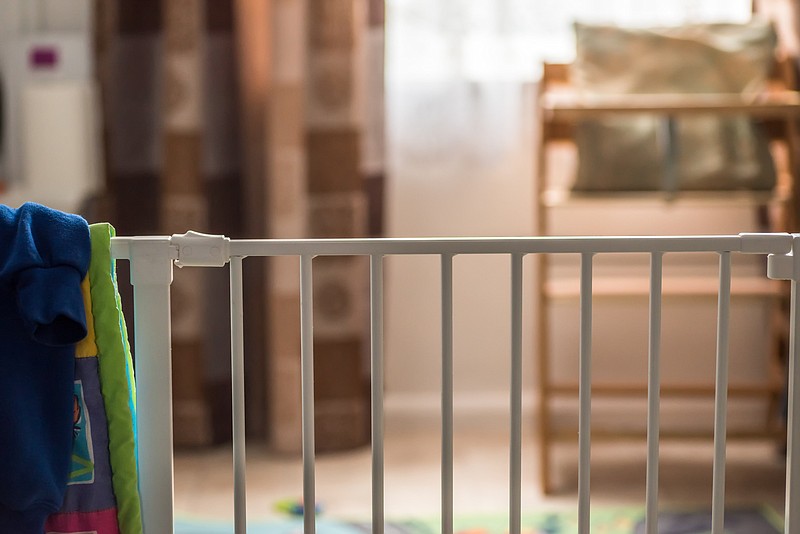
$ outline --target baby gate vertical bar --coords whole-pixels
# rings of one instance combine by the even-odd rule
[[[134,306],[136,381],[138,394],[137,405],[137,441],[142,515],[145,534],[173,533],[173,498],[174,494],[171,366],[171,335],[170,286],[173,274],[169,238],[154,238],[132,242],[130,248],[131,280],[134,290]]]
[[[549,363],[550,347],[548,331],[549,319],[548,314],[548,300],[546,296],[544,273],[548,267],[547,254],[537,254],[537,268],[536,289],[533,293],[534,308],[537,312],[536,334],[537,342],[536,353],[538,362],[537,371],[538,375],[537,415],[538,419],[537,432],[539,436],[539,446],[540,484],[543,492],[548,495],[551,491],[550,460],[550,452],[551,440],[549,436],[551,431],[550,424],[550,399],[549,382],[550,367]]]
[[[790,347],[788,367],[788,402],[787,425],[786,493],[784,534],[800,534],[800,344],[798,344],[797,335],[800,330],[800,315],[798,295],[798,258],[800,254],[800,236],[795,236],[793,241],[794,245],[793,260],[795,265],[791,283],[790,330]]]
[[[730,252],[721,252],[720,257],[720,273],[718,303],[717,345],[716,368],[714,447],[713,480],[712,499],[712,534],[722,534],[724,526],[725,482],[726,440],[728,373],[729,327],[730,305],[731,269]]]
[[[521,485],[522,463],[522,328],[522,274],[523,254],[511,254],[511,387],[511,400],[510,475],[510,520],[509,528],[510,534],[521,534]]]
[[[646,476],[647,483],[646,496],[646,534],[657,534],[658,530],[659,427],[660,415],[660,362],[663,255],[659,252],[651,253],[650,292],[649,331],[648,395],[647,459]]]
[[[371,343],[372,425],[372,528],[373,534],[383,534],[384,530],[384,405],[383,401],[384,387],[383,326],[383,255],[371,255],[370,281],[371,287]]]
[[[230,295],[231,317],[231,353],[233,428],[234,507],[234,524],[235,534],[246,534],[246,479],[245,422],[244,359],[242,265],[242,257],[231,257],[230,262]]]
[[[314,409],[314,372],[313,349],[313,287],[312,268],[313,256],[303,254],[300,258],[301,278],[301,366],[302,388],[302,441],[303,462],[304,534],[315,534],[315,450],[314,427],[315,422]]]
[[[591,412],[591,368],[592,314],[592,253],[581,253],[580,309],[579,400],[579,463],[578,480],[579,490],[578,513],[578,528],[579,534],[590,534],[590,502]]]
[[[442,534],[452,534],[453,530],[453,395],[453,254],[441,254],[441,287],[442,371],[442,396],[441,400],[442,420],[441,482],[441,514]]]

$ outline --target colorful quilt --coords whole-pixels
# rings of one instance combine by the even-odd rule
[[[87,317],[88,336],[76,346],[75,365],[72,472],[62,509],[47,520],[46,534],[142,534],[135,445],[135,387],[130,349],[116,283],[115,266],[110,254],[110,238],[116,235],[111,224],[90,224],[92,255],[89,271],[82,287]]]
[[[781,534],[783,526],[781,516],[767,506],[726,509],[724,534]],[[594,534],[645,534],[644,508],[639,507],[599,507],[595,505],[591,510],[590,531]],[[523,534],[572,534],[578,532],[577,514],[574,508],[563,508],[522,513],[521,524]],[[693,509],[671,509],[659,511],[658,532],[662,534],[709,534],[711,530],[711,511],[703,508]],[[454,521],[454,533],[459,534],[507,534],[509,530],[508,516],[503,514],[455,516]],[[228,522],[194,518],[179,518],[175,525],[175,534],[234,534],[233,526]],[[439,517],[421,519],[388,521],[385,525],[385,534],[436,534],[442,531]],[[303,518],[289,518],[257,521],[248,524],[248,534],[303,534]],[[367,521],[345,521],[328,518],[317,518],[316,534],[368,534],[372,532],[371,524]]]

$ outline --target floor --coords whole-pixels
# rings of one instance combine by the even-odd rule
[[[385,501],[387,519],[437,517],[440,508],[439,485],[439,435],[435,429],[394,425],[388,422],[386,434]],[[502,514],[507,510],[508,488],[507,434],[490,432],[468,427],[456,428],[455,444],[454,509],[456,514]],[[176,456],[176,508],[179,516],[218,518],[231,518],[233,508],[230,446],[216,449],[180,452]],[[783,508],[784,474],[783,458],[772,443],[733,443],[728,446],[726,495],[728,504],[769,504],[780,512]],[[327,517],[363,520],[370,518],[370,453],[367,448],[350,452],[325,455],[317,459],[316,493]],[[667,442],[661,446],[660,479],[660,503],[661,507],[705,505],[711,502],[712,447],[710,442],[685,443]],[[596,445],[592,454],[592,503],[598,505],[640,505],[644,504],[645,472],[645,449],[644,442]],[[302,495],[302,463],[299,459],[277,457],[254,445],[247,452],[247,505],[249,518],[258,519],[281,515],[275,509],[275,504],[287,499],[296,499]],[[545,496],[538,489],[538,455],[534,437],[527,431],[524,442],[523,511],[572,507],[576,504],[577,448],[565,445],[556,450],[554,474],[561,489],[557,495]]]

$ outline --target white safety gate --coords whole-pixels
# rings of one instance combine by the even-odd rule
[[[315,503],[312,284],[312,261],[315,256],[366,256],[370,258],[372,418],[372,533],[384,533],[383,286],[383,258],[392,255],[433,255],[441,258],[442,360],[442,388],[441,533],[453,533],[453,257],[461,254],[506,254],[512,266],[508,287],[511,294],[511,385],[509,408],[511,415],[509,533],[520,534],[522,453],[522,323],[523,257],[533,254],[581,254],[580,292],[579,471],[578,517],[580,534],[589,534],[592,299],[592,256],[603,253],[647,253],[651,255],[647,451],[646,533],[657,533],[659,426],[659,370],[663,254],[682,252],[709,252],[719,254],[719,281],[714,443],[712,533],[723,534],[729,315],[730,311],[731,255],[739,253],[768,255],[768,277],[791,281],[791,300],[785,527],[786,534],[800,534],[800,370],[796,337],[798,319],[797,283],[800,272],[800,234],[746,234],[722,236],[470,238],[279,240],[237,240],[191,232],[170,237],[120,237],[112,239],[112,256],[130,261],[134,298],[136,380],[138,392],[138,445],[142,509],[146,534],[165,534],[173,531],[173,464],[172,447],[170,287],[173,265],[193,267],[220,267],[230,262],[233,405],[234,501],[235,533],[246,533],[242,260],[247,257],[299,256],[300,261],[303,463],[303,502]],[[305,534],[315,533],[313,506],[304,516]]]

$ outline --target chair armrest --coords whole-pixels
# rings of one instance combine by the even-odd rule
[[[756,118],[784,118],[800,116],[800,92],[786,90],[782,91],[747,94],[717,94],[713,93],[691,94],[653,94],[583,95],[573,91],[565,90],[542,93],[539,104],[547,121],[564,121],[593,118],[617,114],[635,114],[642,113],[666,115],[685,115],[707,113],[726,115],[746,115]]]

